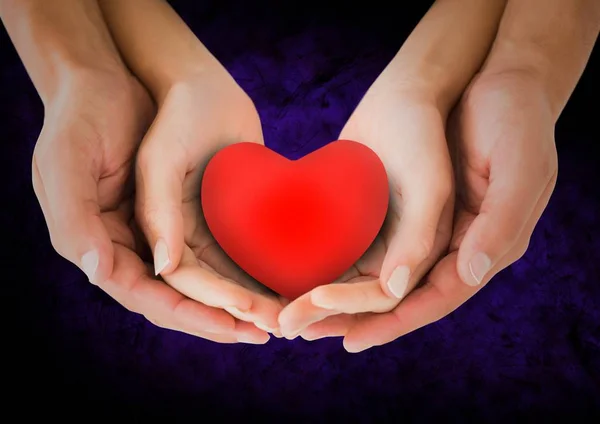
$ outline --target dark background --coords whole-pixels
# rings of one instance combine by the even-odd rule
[[[597,187],[600,171],[597,85],[600,70],[598,46],[557,127],[560,170],[555,193],[535,232],[527,256],[505,271],[453,315],[385,346],[357,354],[346,354],[338,338],[313,342],[272,339],[266,346],[220,345],[158,328],[129,312],[86,281],[84,275],[52,251],[43,217],[31,186],[30,161],[43,120],[42,105],[3,27],[0,33],[0,215],[3,335],[0,340],[3,394],[1,412],[15,409],[22,416],[97,418],[120,411],[120,417],[204,420],[214,418],[370,422],[378,421],[427,422],[434,420],[503,422],[508,419],[531,417],[559,420],[600,417],[600,198]],[[185,20],[255,100],[265,127],[266,144],[289,157],[298,157],[334,139],[357,102],[425,12],[430,2],[414,2],[411,7],[372,1],[326,7],[323,2],[201,2],[181,0],[171,2]]]

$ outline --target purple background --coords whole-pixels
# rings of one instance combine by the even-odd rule
[[[368,422],[389,420],[425,422],[435,419],[502,421],[516,416],[559,417],[600,414],[600,199],[597,186],[600,176],[597,88],[600,54],[597,49],[557,128],[560,168],[558,184],[525,257],[499,275],[475,297],[449,317],[387,345],[361,354],[346,354],[338,338],[313,342],[272,339],[266,346],[220,345],[154,327],[140,316],[131,314],[88,282],[80,272],[52,251],[43,218],[31,186],[30,164],[33,147],[42,125],[43,107],[3,28],[0,32],[0,139],[1,211],[3,335],[2,348],[3,383],[10,396],[2,400],[6,411],[18,398],[27,405],[19,414],[72,415],[90,419],[124,407],[131,416],[204,419],[208,410],[216,417],[249,419],[268,413],[271,419]],[[303,2],[251,2],[228,2],[226,7],[207,2],[173,1],[175,8],[255,100],[263,121],[267,145],[290,157],[299,157],[334,139],[357,102],[424,13],[428,4],[402,9],[401,15],[373,2],[328,9]]]

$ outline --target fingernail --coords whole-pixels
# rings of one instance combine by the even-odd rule
[[[298,332],[296,332],[286,336],[284,337],[288,340],[293,340],[297,338],[299,336],[300,332],[299,330]]]
[[[483,253],[476,253],[472,258],[469,264],[469,268],[473,278],[472,282],[467,283],[472,286],[476,286],[480,284],[485,276],[490,270],[492,265],[491,259],[487,255]]]
[[[250,318],[247,315],[248,310],[243,311],[237,307],[232,306],[229,306],[222,308],[226,311],[236,318],[237,318],[241,320],[246,320]]]
[[[256,338],[249,337],[245,334],[239,334],[237,337],[238,342],[250,344],[254,344],[259,345],[267,343],[262,341],[257,341]]]
[[[168,249],[166,244],[163,239],[159,239],[155,246],[154,253],[155,275],[159,275],[170,263],[170,260],[168,254]]]
[[[314,291],[310,293],[310,300],[313,305],[326,310],[333,310],[336,308],[326,300],[324,303],[322,299],[320,299],[319,293],[321,292],[315,291]]]
[[[343,345],[344,345],[345,350],[349,353],[359,353],[368,349],[372,347],[371,345],[362,345],[358,344],[353,346],[351,345],[349,346],[344,343]]]
[[[84,254],[81,258],[81,268],[88,278],[90,282],[94,283],[94,279],[99,263],[99,256],[97,250],[93,250]]]
[[[400,266],[395,269],[389,279],[387,284],[390,291],[395,297],[399,299],[403,298],[407,289],[410,275],[410,269],[406,266]]]
[[[260,322],[256,322],[254,323],[256,327],[264,331],[269,333],[273,333],[277,332],[277,329],[269,327],[264,324]]]

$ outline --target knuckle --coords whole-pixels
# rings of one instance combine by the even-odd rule
[[[51,245],[56,252],[61,256],[66,259],[70,259],[67,254],[67,250],[64,243],[63,238],[58,235],[59,232],[54,229],[49,229],[49,236]]]
[[[145,319],[154,325],[160,328],[168,329],[169,328],[166,324],[161,321],[157,319],[152,318],[146,315],[144,315]]]
[[[444,173],[445,178],[439,178],[436,184],[434,191],[435,196],[442,199],[447,199],[451,196],[454,189],[453,179],[452,179],[451,175],[446,176]]]
[[[147,201],[138,209],[138,216],[143,227],[147,230],[154,232],[159,226],[161,219],[162,211],[155,205],[149,205]]]
[[[52,248],[57,252],[61,257],[66,258],[66,256],[61,244],[62,243],[57,242],[56,237],[50,235],[50,240]]]
[[[515,257],[514,262],[518,261],[519,260],[524,257],[529,248],[530,244],[530,237],[526,237],[528,238],[520,244],[515,251]]]
[[[154,157],[153,150],[147,142],[144,142],[141,146],[137,155],[136,160],[136,167],[143,173],[151,169],[154,162]]]
[[[435,242],[435,237],[437,232],[434,228],[433,230],[427,231],[427,235],[423,237],[419,238],[419,240],[414,247],[413,250],[415,257],[422,261],[429,257],[429,256],[433,250]]]
[[[507,247],[514,246],[517,244],[521,228],[519,226],[517,222],[508,221],[491,226],[485,231],[480,232],[476,238],[476,246],[488,246],[491,242],[496,246]]]

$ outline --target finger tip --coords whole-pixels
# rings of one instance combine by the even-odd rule
[[[352,344],[348,343],[344,338],[343,346],[345,350],[349,353],[359,353],[364,351],[370,348],[372,346],[368,346],[357,344]]]

